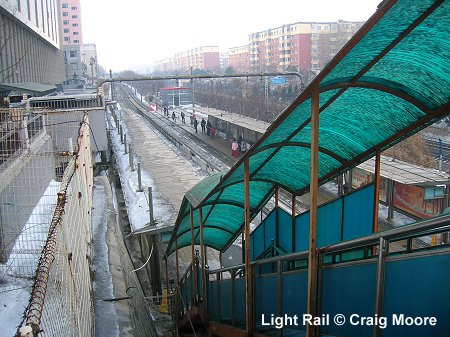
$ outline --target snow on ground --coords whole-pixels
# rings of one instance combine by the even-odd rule
[[[29,302],[33,281],[32,279],[35,273],[41,252],[47,238],[49,228],[56,205],[58,191],[59,193],[60,183],[52,180],[37,204],[34,208],[27,222],[17,238],[8,261],[6,264],[0,264],[0,327],[0,337],[9,337],[14,336],[21,319],[24,311]]]
[[[108,255],[108,247],[106,241],[106,233],[109,215],[109,208],[104,206],[108,204],[107,202],[105,188],[100,182],[94,180],[93,199],[92,220],[93,246],[93,270],[95,274],[93,285],[93,292],[96,324],[96,336],[119,336],[119,329],[118,316],[113,303],[102,301],[105,299],[114,298],[112,280]]]
[[[137,170],[132,171],[129,164],[129,154],[124,152],[124,147],[120,141],[120,137],[115,129],[110,130],[111,140],[115,155],[118,168],[120,174],[123,192],[128,212],[131,227],[133,231],[143,228],[149,224],[148,187],[152,187],[153,201],[153,209],[154,217],[158,223],[156,227],[161,227],[168,223],[172,214],[172,207],[164,198],[158,190],[157,186],[153,177],[147,172],[141,169],[141,179],[143,191],[138,193],[138,177]],[[123,132],[130,136],[124,119],[122,119],[121,124],[123,128]],[[111,116],[109,117],[111,125],[115,127],[115,123]],[[137,158],[133,155],[135,168],[136,168]],[[118,103],[119,113],[121,113],[120,105]]]

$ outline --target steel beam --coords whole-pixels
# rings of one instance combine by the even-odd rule
[[[197,270],[196,266],[195,247],[194,229],[193,212],[193,207],[191,204],[190,209],[190,218],[191,238],[191,244],[192,264],[193,282],[192,287],[193,303],[196,304],[197,302]]]
[[[249,167],[249,161],[248,156],[244,162],[244,189],[245,211],[245,265],[246,287],[246,328],[247,336],[253,336],[253,300],[252,277],[250,261],[250,225],[251,215],[250,208]]]
[[[308,288],[307,309],[307,313],[315,317],[316,313],[317,264],[317,254],[316,250],[317,232],[318,192],[318,150],[319,118],[319,87],[317,86],[312,89],[311,110],[311,153],[310,158],[311,162],[310,175],[310,212],[309,235],[308,273]],[[306,337],[314,337],[315,327],[308,324],[306,328]]]

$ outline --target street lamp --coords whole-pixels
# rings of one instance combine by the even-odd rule
[[[92,57],[90,57],[89,65],[91,66],[91,82],[93,86],[94,83],[94,66],[96,63],[96,58]]]

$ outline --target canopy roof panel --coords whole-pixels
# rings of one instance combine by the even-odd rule
[[[237,163],[225,174],[209,178],[195,187],[186,196],[192,203],[195,213],[202,206],[205,229],[204,234],[205,244],[223,251],[229,246],[241,231],[244,220],[243,197],[244,161],[249,160],[251,215],[255,216],[271,196],[276,187],[281,187],[296,195],[300,195],[308,191],[310,179],[311,99],[313,91],[319,90],[319,184],[323,184],[338,175],[372,157],[378,151],[382,151],[431,124],[446,115],[450,107],[450,0],[385,0],[375,13],[311,83],[277,119]],[[178,248],[191,244],[189,239],[185,239],[190,227],[189,212],[191,205],[186,199],[181,208],[166,254],[173,253],[176,239]],[[199,219],[194,216],[197,244]]]

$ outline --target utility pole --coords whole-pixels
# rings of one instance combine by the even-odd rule
[[[115,81],[111,81],[111,98],[113,102],[114,100],[114,82]],[[110,68],[110,79],[112,80],[112,71]]]
[[[192,95],[192,106],[194,109],[195,105],[195,91],[193,78],[191,78]],[[190,74],[192,77],[193,73],[193,66],[191,66],[190,69]]]

